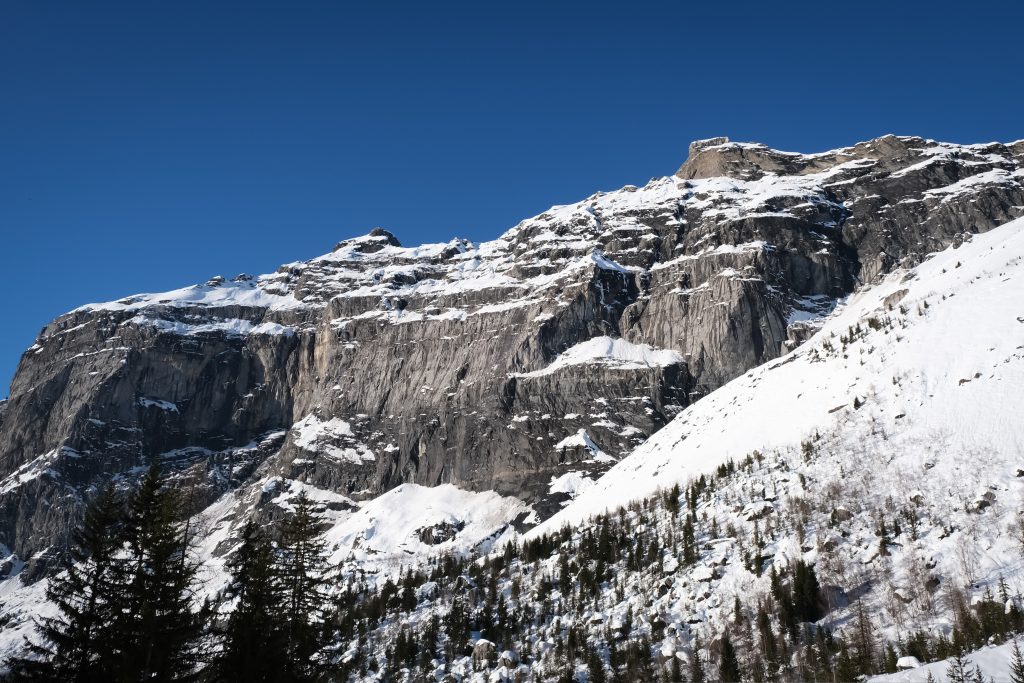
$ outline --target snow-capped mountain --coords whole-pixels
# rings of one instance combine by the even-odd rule
[[[223,562],[246,518],[276,519],[305,491],[324,513],[334,560],[347,570],[389,575],[448,553],[472,556],[588,523],[588,519],[753,457],[701,509],[745,539],[757,519],[774,529],[761,554],[767,567],[803,560],[882,571],[897,602],[917,605],[907,586],[922,564],[937,578],[986,587],[1000,576],[1020,582],[1021,561],[1007,532],[1022,501],[1021,383],[1024,336],[1023,282],[1024,144],[955,145],[908,137],[888,136],[847,148],[807,156],[721,139],[696,142],[677,174],[550,209],[487,243],[453,242],[407,248],[384,229],[342,242],[329,254],[257,277],[245,276],[79,308],[50,323],[23,357],[0,417],[0,549],[4,549],[5,646],[14,646],[86,498],[103,481],[131,482],[154,457],[173,475],[198,482],[211,596],[223,585]],[[663,592],[638,573],[634,603],[676,627],[664,647],[670,658],[694,634],[714,643],[733,594],[755,602],[768,584],[733,543],[702,530],[700,560],[684,570],[671,569]],[[923,532],[880,549],[874,526],[906,509],[914,510]],[[624,618],[631,604],[606,592],[600,618],[590,626]],[[861,588],[849,575],[826,575],[844,595]],[[884,613],[883,592],[872,577],[871,613]],[[915,628],[944,628],[946,621],[914,615]],[[798,535],[791,520],[800,501],[810,501]],[[829,616],[841,627],[849,606],[839,603]],[[896,634],[896,616],[879,625]],[[821,523],[837,515],[845,530]]]

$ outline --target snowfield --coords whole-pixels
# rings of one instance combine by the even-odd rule
[[[447,484],[434,487],[427,487],[414,484],[403,484],[378,497],[363,503],[359,510],[324,534],[334,563],[343,562],[350,568],[394,569],[408,564],[411,557],[423,562],[427,557],[448,553],[488,552],[492,546],[500,545],[515,534],[509,523],[530,513],[530,508],[520,500],[490,492],[472,492]],[[436,529],[439,535],[431,542],[425,542],[423,537]]]

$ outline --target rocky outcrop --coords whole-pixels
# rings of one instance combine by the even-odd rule
[[[259,487],[268,476],[296,479],[358,499],[372,497],[403,482],[494,490],[536,502],[545,499],[551,478],[569,468],[592,470],[634,448],[689,403],[756,365],[785,353],[813,332],[815,322],[857,286],[952,243],[965,233],[982,232],[1024,213],[1024,143],[962,146],[889,136],[824,154],[794,154],[720,138],[694,144],[678,174],[555,208],[521,223],[494,241],[476,245],[463,240],[407,248],[384,229],[341,242],[326,256],[283,266],[273,274],[214,280],[173,292],[137,296],[74,310],[48,325],[22,359],[6,404],[0,404],[0,540],[40,574],[92,487],[113,477],[127,477],[157,456],[182,475],[198,479],[204,501],[237,486]]]

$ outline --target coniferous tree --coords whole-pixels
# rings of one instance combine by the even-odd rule
[[[323,623],[323,610],[326,599],[324,571],[326,562],[324,542],[319,538],[320,522],[305,491],[295,501],[295,510],[282,524],[277,573],[277,579],[283,600],[283,628],[286,672],[292,680],[310,680],[317,674],[317,657],[325,643],[326,635]]]
[[[793,609],[795,616],[799,621],[808,622],[816,621],[821,618],[820,601],[820,589],[817,577],[813,567],[800,560],[795,563],[793,581]]]
[[[971,683],[970,678],[970,673],[968,667],[968,661],[963,650],[960,650],[951,658],[947,666],[946,677],[949,683]]]
[[[705,675],[700,655],[700,645],[699,640],[695,638],[691,652],[690,667],[690,683],[704,683],[705,679]]]
[[[272,544],[250,519],[243,530],[241,546],[228,565],[233,577],[228,594],[236,599],[236,604],[228,619],[224,637],[223,648],[214,666],[214,676],[217,681],[242,683],[248,681],[279,681],[284,679],[285,654],[281,618],[281,598],[273,571],[275,558]]]
[[[674,653],[673,654],[670,665],[669,680],[673,683],[682,683],[684,679],[682,674],[679,657]]]
[[[861,673],[861,668],[856,658],[851,655],[845,643],[841,641],[839,651],[835,661],[834,674],[835,681],[853,681],[858,679]]]
[[[190,557],[185,526],[176,520],[180,506],[175,492],[161,485],[159,466],[153,464],[129,501],[125,522],[125,538],[128,546],[127,575],[122,613],[109,638],[115,638],[122,648],[119,679],[123,681],[148,681],[157,682],[194,679],[198,661],[196,642],[203,631],[200,612],[193,610],[193,594],[198,566]]]
[[[736,652],[727,633],[724,633],[721,645],[721,656],[719,670],[719,680],[723,683],[739,683],[742,678]]]
[[[28,642],[30,658],[13,662],[12,668],[19,680],[79,682],[109,680],[115,677],[118,664],[117,643],[108,637],[109,631],[117,620],[123,584],[117,553],[121,545],[120,527],[122,515],[122,503],[112,486],[106,486],[90,503],[79,526],[72,534],[72,545],[64,572],[51,578],[46,590],[47,598],[59,609],[59,616],[41,619],[38,625],[42,643]]]
[[[855,660],[861,674],[868,674],[873,673],[875,657],[874,628],[862,601],[857,601],[856,628],[854,635],[854,643]]]
[[[587,656],[588,683],[604,683],[606,679],[605,674],[604,667],[598,652],[593,648],[589,648]]]
[[[698,558],[695,537],[695,531],[693,521],[691,516],[687,515],[684,525],[683,532],[683,563],[688,566],[695,564]]]
[[[1021,651],[1016,637],[1013,642],[1013,647],[1011,663],[1009,672],[1011,683],[1024,683],[1024,656]]]

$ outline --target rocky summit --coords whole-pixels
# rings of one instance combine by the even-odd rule
[[[296,482],[322,493],[326,506],[356,515],[379,505],[399,505],[402,493],[444,485],[464,509],[463,492],[488,492],[486,510],[502,513],[472,538],[479,542],[510,525],[520,531],[549,517],[576,493],[577,482],[600,475],[700,398],[754,367],[793,351],[856,289],[1024,214],[1024,142],[957,145],[911,137],[889,136],[814,155],[791,153],[721,138],[695,142],[677,173],[564,205],[523,221],[493,241],[476,244],[462,240],[408,247],[383,228],[339,243],[330,253],[259,276],[218,277],[178,290],[83,306],[48,324],[22,358],[0,418],[0,572],[30,584],[55,566],[87,498],[104,482],[136,479],[154,458],[171,474],[197,480],[196,511],[238,500],[233,522],[253,514],[271,517]],[[474,520],[461,519],[412,530],[432,542],[471,530]],[[226,537],[209,551],[224,553]]]

